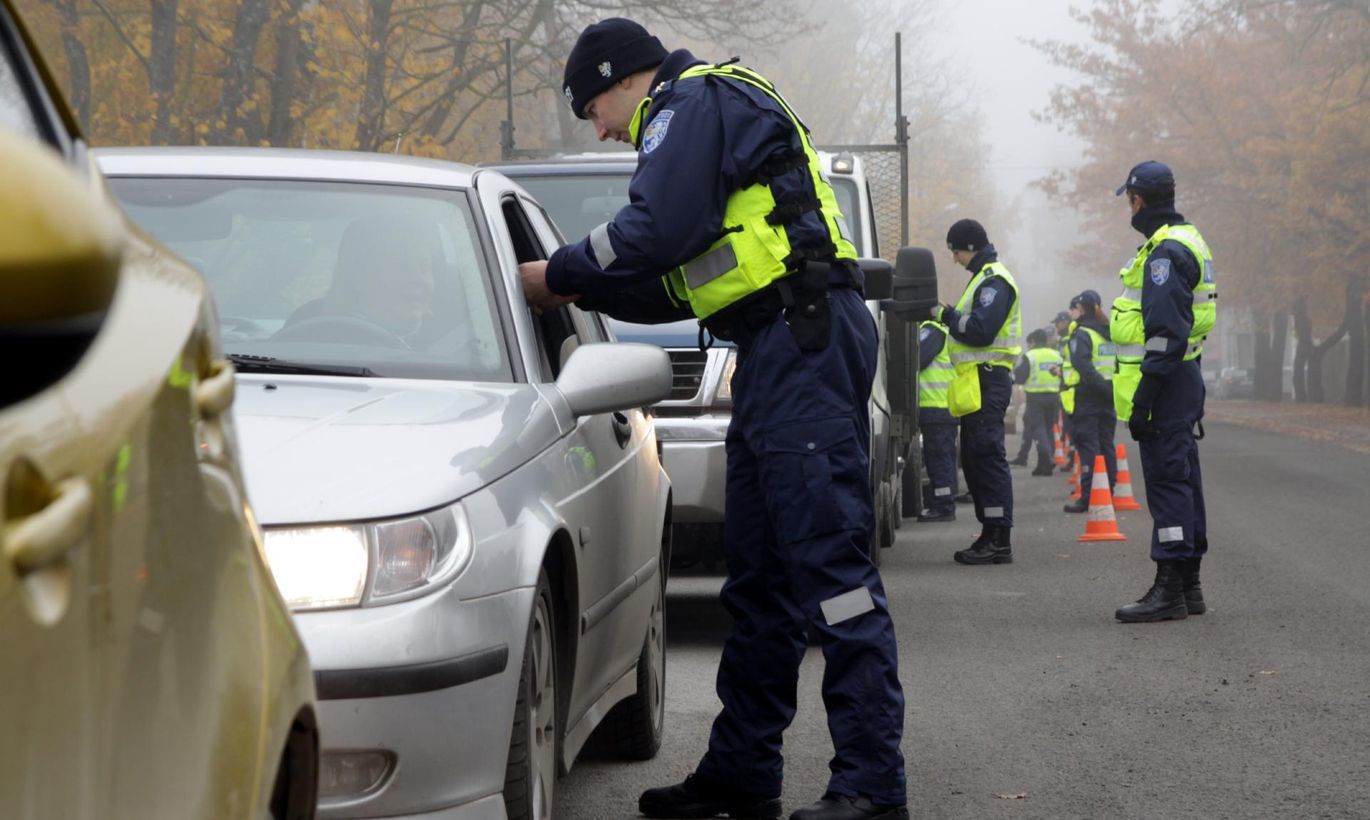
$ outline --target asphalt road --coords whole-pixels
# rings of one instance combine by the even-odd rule
[[[1063,515],[1064,481],[1014,469],[1016,495],[1015,564],[995,567],[962,567],[950,557],[979,531],[967,506],[956,524],[905,524],[882,569],[897,628],[907,707],[904,744],[913,817],[937,818],[1370,818],[1370,492],[1370,455],[1215,423],[1201,446],[1212,550],[1202,569],[1210,613],[1178,622],[1122,626],[1111,617],[1116,607],[1143,594],[1155,569],[1148,557],[1150,520],[1145,512],[1119,514],[1126,543],[1078,544],[1084,517]],[[691,771],[704,749],[717,703],[712,681],[728,617],[715,600],[719,578],[675,577],[669,586],[667,740],[658,758],[642,764],[583,759],[559,785],[555,817],[564,820],[634,817],[641,789],[676,781]],[[815,647],[801,669],[800,713],[786,736],[786,811],[808,804],[824,791],[831,752],[819,690],[823,660]],[[1130,447],[1139,497],[1143,495],[1136,451]]]

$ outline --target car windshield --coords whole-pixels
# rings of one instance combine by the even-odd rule
[[[864,241],[859,204],[858,187],[854,179],[847,177],[830,177],[829,180],[837,200],[838,206],[849,229],[849,233],[859,256],[866,257],[874,255],[872,249],[863,247]]]
[[[109,184],[131,218],[202,272],[214,293],[220,313],[225,350],[250,371],[256,362],[286,363],[300,372],[342,366],[359,376],[496,381],[512,381],[489,275],[465,192],[386,185],[287,180],[114,177]]]

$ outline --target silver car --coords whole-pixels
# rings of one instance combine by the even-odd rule
[[[515,265],[550,252],[561,240],[538,204],[501,174],[443,162],[367,154],[245,149],[133,149],[105,151],[97,158],[131,217],[202,271],[218,297],[226,351],[240,372],[237,406],[248,490],[260,518],[273,573],[292,607],[316,671],[321,744],[320,817],[549,818],[557,773],[567,770],[591,736],[627,758],[650,758],[660,745],[664,709],[664,585],[668,563],[670,492],[650,418],[641,409],[667,396],[672,381],[667,355],[651,345],[612,344],[599,316],[569,307],[534,315],[524,305]]]

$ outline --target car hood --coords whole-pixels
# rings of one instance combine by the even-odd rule
[[[445,505],[496,480],[532,458],[558,437],[558,425],[550,405],[532,385],[318,377],[239,376],[235,412],[249,497],[262,525],[371,519],[401,515]]]

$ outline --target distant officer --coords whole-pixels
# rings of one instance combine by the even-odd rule
[[[1027,335],[1028,349],[1020,359],[1014,370],[1015,383],[1023,385],[1026,401],[1023,423],[1024,430],[1018,458],[1012,463],[1026,465],[1031,445],[1035,441],[1038,458],[1032,476],[1050,476],[1053,472],[1053,440],[1052,427],[1060,415],[1060,371],[1062,359],[1059,353],[1048,345],[1046,330],[1036,329]]]
[[[1204,340],[1215,325],[1217,294],[1211,252],[1196,228],[1174,209],[1175,181],[1171,170],[1161,162],[1147,161],[1134,167],[1116,194],[1127,194],[1133,225],[1146,239],[1130,265],[1121,270],[1123,293],[1114,301],[1111,323],[1121,365],[1114,381],[1115,407],[1139,445],[1148,506],[1154,522],[1150,553],[1158,568],[1152,588],[1140,599],[1117,610],[1116,618],[1125,622],[1146,622],[1181,618],[1206,611],[1199,580],[1200,563],[1208,548],[1205,508],[1195,428],[1201,432],[1205,393],[1199,364]]]
[[[1013,486],[1005,450],[1005,418],[1012,391],[1012,369],[1021,351],[1022,319],[1016,283],[1007,268],[1001,264],[984,228],[974,219],[962,219],[951,226],[946,239],[954,260],[973,274],[956,306],[934,307],[934,318],[946,326],[950,337],[950,356],[956,372],[949,395],[949,410],[961,419],[961,463],[983,531],[969,548],[955,552],[954,559],[961,564],[999,564],[1012,562]]]
[[[568,57],[563,90],[575,115],[590,120],[600,138],[629,142],[639,151],[628,204],[584,240],[556,250],[547,262],[520,265],[525,294],[532,305],[551,308],[582,294],[585,306],[637,321],[667,321],[693,315],[716,337],[733,340],[739,350],[728,435],[724,550],[728,575],[720,596],[734,620],[719,663],[717,691],[721,704],[704,757],[685,782],[643,792],[639,812],[652,818],[780,817],[782,738],[796,711],[796,688],[810,625],[819,633],[826,665],[823,692],[834,750],[826,793],[816,804],[793,813],[793,820],[907,819],[905,771],[900,747],[904,708],[893,627],[880,577],[870,558],[873,515],[869,470],[869,398],[876,368],[876,327],[863,301],[861,274],[833,191],[825,179],[807,129],[769,81],[732,63],[707,64],[683,49],[668,53],[640,24],[616,17],[585,28]]]
[[[916,519],[921,522],[955,521],[955,502],[957,479],[956,448],[958,421],[948,410],[948,394],[955,372],[951,360],[946,326],[932,320],[921,323],[919,340],[920,366],[918,380],[919,392],[918,419],[923,443],[922,452],[931,485],[931,496]]]
[[[1081,463],[1081,498],[1065,505],[1064,510],[1070,513],[1086,513],[1089,507],[1088,499],[1096,456],[1101,454],[1105,457],[1110,488],[1116,485],[1116,452],[1114,443],[1117,420],[1113,405],[1113,379],[1116,368],[1116,352],[1110,337],[1107,319],[1102,313],[1100,295],[1094,290],[1084,290],[1074,301],[1079,305],[1080,315],[1069,344],[1071,367],[1078,377],[1074,393],[1072,421],[1075,443]]]

